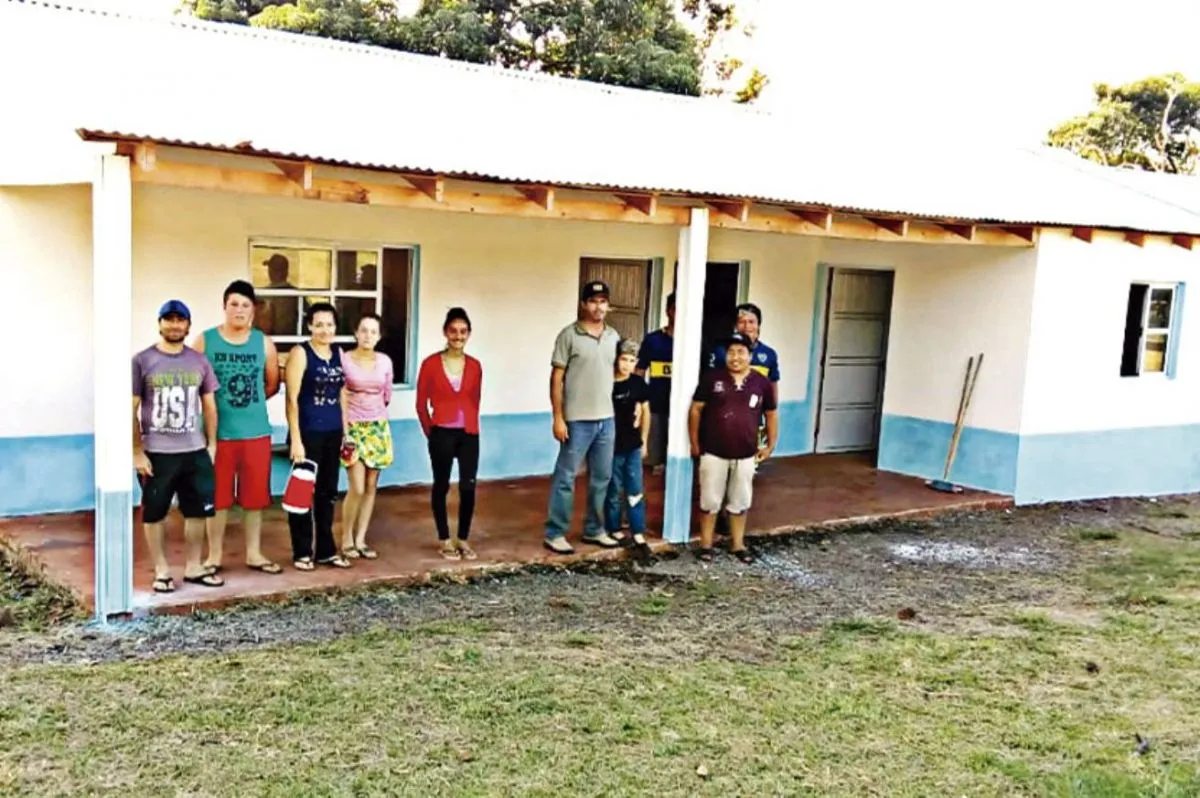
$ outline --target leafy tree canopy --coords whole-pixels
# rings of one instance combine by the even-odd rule
[[[740,28],[733,3],[720,0],[424,0],[412,16],[399,15],[394,0],[298,0],[282,4],[267,0],[183,0],[183,7],[198,18],[288,31],[479,63],[486,63],[615,85],[689,95],[729,93],[729,85],[745,65],[736,58],[715,56],[718,41]],[[754,68],[733,95],[738,102],[752,102],[767,85],[767,77]]]
[[[1148,78],[1117,87],[1104,84],[1094,85],[1095,107],[1085,115],[1070,119],[1049,132],[1047,141],[1050,145],[1070,150],[1081,156],[1108,166],[1129,167],[1161,172],[1195,174],[1200,166],[1200,84],[1188,82],[1181,74],[1172,74]]]

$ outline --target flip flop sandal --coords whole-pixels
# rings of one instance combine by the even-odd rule
[[[373,560],[378,558],[378,553],[373,549],[365,546],[355,550],[365,559]]]
[[[214,588],[224,586],[224,580],[214,574],[205,573],[195,576],[184,576],[183,581],[190,584],[194,584]]]
[[[440,553],[443,558],[450,560],[459,559],[461,558],[461,554],[451,541],[448,540],[443,543],[440,549]]]
[[[212,575],[218,574],[222,572],[223,567],[219,565],[204,565],[203,568],[206,573]]]
[[[456,547],[462,559],[469,560],[473,560],[477,559],[477,553],[464,541],[457,541]]]
[[[359,559],[362,555],[361,550],[355,547],[342,549],[342,556],[349,559]]]
[[[730,553],[743,563],[746,564],[751,564],[755,562],[756,558],[753,553],[746,549],[732,550]]]
[[[333,567],[346,569],[352,567],[350,561],[340,555],[336,555],[328,559],[318,560],[318,564]]]
[[[701,548],[696,551],[696,557],[699,561],[707,563],[713,562],[715,555],[713,548]]]
[[[246,564],[249,569],[258,571],[269,574],[278,574],[282,572],[282,567],[273,562],[265,562],[267,563],[251,564]]]
[[[172,577],[169,576],[165,577],[157,577],[153,580],[152,587],[153,591],[159,593],[170,593],[175,591],[174,581]]]
[[[297,570],[306,571],[312,571],[316,568],[311,558],[309,557],[304,557],[294,561],[293,565]]]

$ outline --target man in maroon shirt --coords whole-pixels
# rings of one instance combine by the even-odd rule
[[[778,426],[774,389],[770,380],[750,368],[751,344],[746,336],[736,332],[724,341],[725,366],[702,373],[689,413],[689,431],[692,457],[699,457],[700,508],[702,512],[701,542],[697,557],[706,562],[713,560],[713,540],[717,515],[723,506],[728,511],[731,537],[730,552],[747,564],[755,559],[744,543],[746,513],[751,505],[753,479],[757,465],[771,455],[776,445]],[[765,414],[767,439],[765,448],[759,449],[759,422]]]

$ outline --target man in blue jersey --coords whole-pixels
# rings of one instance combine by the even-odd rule
[[[780,379],[778,356],[775,350],[759,339],[762,315],[761,309],[753,303],[743,303],[736,308],[736,331],[751,341],[750,355],[751,359],[750,368],[768,378],[771,383],[774,393],[774,402],[778,404],[778,383]],[[717,344],[708,359],[708,369],[725,368],[725,345]]]
[[[668,322],[666,326],[647,335],[641,344],[635,373],[640,377],[648,377],[651,417],[649,434],[647,463],[652,466],[654,475],[663,472],[667,454],[667,431],[669,419],[673,353],[673,340],[675,316],[675,295],[673,291],[666,299],[666,311]]]

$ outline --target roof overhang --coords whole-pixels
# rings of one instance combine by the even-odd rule
[[[249,142],[231,148],[152,138],[134,138],[98,130],[78,129],[78,133],[85,141],[113,143],[117,152],[131,157],[134,183],[222,191],[251,195],[317,200],[377,206],[527,218],[684,226],[689,223],[691,207],[709,208],[711,228],[855,240],[1019,247],[1031,247],[1036,243],[1038,227],[994,221],[920,217],[816,205],[784,205],[749,197],[640,190],[627,187],[515,181],[465,173],[441,173],[346,163],[332,159],[306,158],[259,149]],[[170,155],[186,152],[222,156],[221,165]]]

